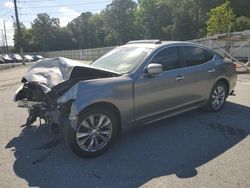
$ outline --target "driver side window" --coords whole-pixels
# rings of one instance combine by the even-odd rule
[[[164,71],[180,68],[181,63],[177,47],[170,47],[165,49],[164,49],[159,52],[152,60],[151,63],[157,63],[162,65]]]

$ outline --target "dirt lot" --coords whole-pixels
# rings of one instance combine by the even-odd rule
[[[52,134],[46,125],[38,126],[38,123],[30,128],[20,128],[27,116],[27,112],[23,109],[18,109],[12,99],[15,91],[19,84],[21,77],[28,68],[23,66],[0,71],[0,187],[25,187],[29,186],[42,187],[122,187],[179,187],[221,187],[250,187],[250,139],[249,135],[250,131],[250,75],[240,75],[236,90],[236,96],[229,97],[224,109],[219,113],[208,113],[198,110],[190,112],[139,128],[134,129],[124,134],[108,152],[96,159],[82,159],[74,155],[66,146],[60,135]]]

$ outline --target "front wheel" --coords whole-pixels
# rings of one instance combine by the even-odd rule
[[[117,134],[118,130],[118,123],[117,118],[114,113],[110,110],[102,107],[98,107],[96,108],[92,108],[84,112],[80,115],[78,125],[76,129],[70,128],[68,132],[68,143],[73,152],[77,154],[78,156],[88,158],[97,156],[101,154],[107,150],[113,142]]]
[[[207,106],[208,110],[211,111],[215,112],[220,111],[223,107],[227,97],[227,90],[228,90],[224,82],[219,81],[219,82],[216,83],[211,92],[209,100]]]

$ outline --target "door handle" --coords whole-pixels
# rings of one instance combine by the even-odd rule
[[[179,76],[175,78],[177,79],[175,80],[180,81],[182,80],[186,77],[182,76]]]
[[[210,70],[209,68],[208,73],[214,73],[215,71],[215,69],[213,68],[211,69]]]

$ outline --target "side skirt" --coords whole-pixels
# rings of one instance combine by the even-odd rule
[[[170,110],[166,112],[155,115],[135,122],[129,125],[121,127],[123,128],[121,129],[125,132],[135,127],[139,127],[159,121],[167,118],[170,117],[190,111],[201,107],[205,104],[206,104],[206,101],[202,100],[204,101],[202,101],[187,105],[183,107],[178,108],[171,110]]]

